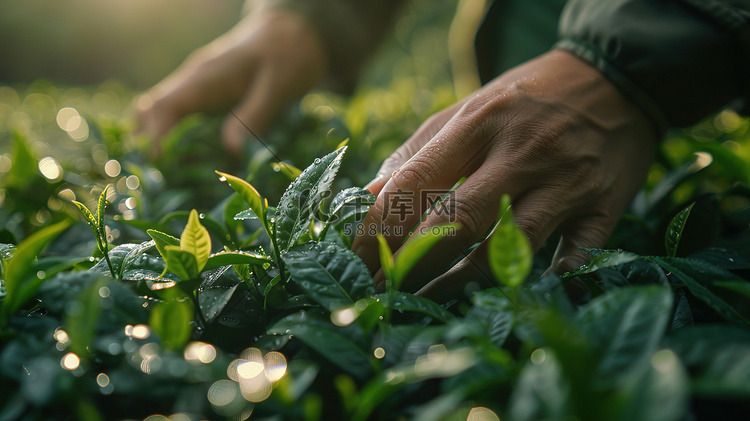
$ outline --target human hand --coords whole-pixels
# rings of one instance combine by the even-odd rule
[[[316,85],[326,72],[327,60],[322,42],[313,28],[301,17],[290,13],[276,12],[265,12],[258,15],[249,15],[226,34],[193,53],[179,68],[135,101],[136,116],[139,131],[154,137],[154,155],[160,152],[159,142],[182,117],[199,111],[220,112],[233,108],[234,115],[228,115],[222,126],[222,145],[231,152],[241,152],[243,141],[249,134],[244,124],[260,135],[286,106]]]
[[[515,219],[536,252],[556,228],[561,236],[550,270],[559,273],[579,267],[587,259],[577,248],[602,247],[626,207],[644,181],[655,149],[657,134],[645,114],[634,106],[595,68],[564,51],[552,51],[503,74],[460,103],[431,117],[383,164],[376,179],[367,186],[378,198],[363,222],[363,234],[354,238],[353,249],[375,275],[376,288],[383,289],[384,275],[380,266],[376,233],[382,234],[392,249],[397,250],[428,206],[420,197],[423,191],[433,189],[447,191],[463,176],[467,179],[454,191],[452,213],[432,212],[417,226],[420,231],[447,222],[457,222],[463,227],[452,236],[445,236],[411,271],[401,288],[440,301],[463,296],[468,281],[479,281],[485,288],[494,284],[487,262],[487,241],[483,243],[448,271],[450,262],[483,237],[496,220],[502,195],[510,194]],[[412,201],[414,210],[405,215],[387,207],[396,200]]]

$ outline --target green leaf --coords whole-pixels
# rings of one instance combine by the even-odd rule
[[[240,264],[260,265],[271,262],[271,259],[263,255],[240,251],[230,251],[228,252],[220,252],[209,256],[206,265],[203,267],[203,271],[206,271],[218,268],[224,266]]]
[[[167,253],[166,250],[166,246],[175,246],[179,247],[181,241],[177,238],[162,232],[150,229],[145,232],[154,240],[157,249],[162,257],[166,260]]]
[[[379,255],[382,269],[384,273],[386,280],[386,289],[389,293],[396,290],[393,288],[392,277],[392,271],[394,266],[394,262],[393,253],[390,248],[385,238],[381,234],[377,234],[377,237],[379,249]]]
[[[602,419],[614,419],[623,421],[640,420],[646,420],[673,421],[684,420],[689,405],[690,387],[689,379],[678,357],[671,350],[660,350],[644,359],[633,369],[624,374],[625,379],[622,386],[617,389],[609,404],[603,405],[607,410],[616,412]]]
[[[191,281],[199,278],[200,272],[198,269],[198,264],[194,255],[175,246],[166,246],[167,258],[166,257],[167,270],[175,274],[183,281]]]
[[[291,181],[298,177],[302,172],[301,170],[292,165],[285,162],[279,162],[271,164],[273,170],[277,172],[281,172],[285,174],[289,179]]]
[[[540,364],[527,363],[521,371],[517,381],[513,388],[509,404],[509,418],[518,421],[533,421],[545,419],[552,420],[562,420],[571,415],[570,400],[570,385],[565,376],[561,365],[553,351],[548,348],[542,348],[545,356]]]
[[[460,225],[455,223],[447,223],[430,228],[426,233],[421,235],[415,234],[401,247],[395,259],[393,267],[391,271],[392,290],[398,290],[402,282],[412,268],[438,241],[444,237],[446,233],[460,229]]]
[[[325,328],[309,321],[311,311],[303,314],[298,313],[285,317],[269,328],[267,332],[273,334],[293,335],[295,339],[300,340],[307,346],[315,351],[327,360],[358,379],[365,379],[370,372],[369,354],[352,341],[347,333],[348,329],[338,328],[329,324],[330,328]]]
[[[65,310],[65,323],[71,342],[71,350],[78,355],[83,357],[89,354],[89,350],[94,338],[100,315],[102,309],[101,302],[100,288],[108,283],[106,278],[100,278],[87,286],[75,300],[67,302]]]
[[[642,257],[634,253],[620,250],[581,249],[591,257],[590,262],[576,270],[564,274],[560,276],[561,280],[565,281],[578,276],[595,272],[600,269],[612,267],[637,260]]]
[[[503,345],[509,336],[514,325],[515,317],[512,305],[508,299],[503,297],[499,297],[493,293],[485,293],[482,292],[474,294],[473,300],[474,305],[469,311],[466,316],[466,321],[474,320],[480,323],[484,329],[484,333],[493,345],[499,348]]]
[[[529,274],[531,270],[533,261],[533,252],[526,236],[515,223],[510,208],[510,199],[509,195],[504,195],[501,202],[501,215],[498,223],[490,236],[488,246],[488,257],[491,269],[497,280],[510,287],[514,288],[520,286]]]
[[[182,301],[175,299],[172,299],[159,303],[153,308],[149,320],[149,324],[155,333],[160,337],[165,348],[171,350],[181,350],[190,338],[192,333],[193,307],[189,301]]]
[[[132,253],[134,249],[139,248],[139,245],[135,244],[123,244],[115,247],[108,252],[109,262],[103,258],[98,261],[89,271],[94,272],[113,277],[109,265],[111,264],[115,274],[121,273],[124,260]]]
[[[53,239],[70,226],[70,221],[64,221],[44,228],[31,235],[17,246],[16,252],[7,262],[5,268],[5,282],[6,294],[0,314],[0,325],[4,324],[8,319],[25,301],[20,294],[21,287],[27,282],[29,277],[34,276],[33,269],[33,263],[36,258]]]
[[[193,209],[190,213],[187,225],[183,231],[180,240],[180,249],[184,252],[188,252],[194,256],[198,273],[200,273],[205,265],[211,252],[211,242],[209,234],[205,227],[202,226],[197,211]]]
[[[98,224],[97,220],[87,207],[83,204],[77,201],[73,200],[72,203],[77,206],[80,211],[83,215],[87,222],[92,228],[98,236]]]
[[[119,279],[123,279],[122,275],[126,271],[139,260],[144,253],[151,249],[155,246],[155,241],[147,241],[134,246],[128,252],[123,258],[118,271]],[[110,261],[112,260],[112,256],[110,254]]]
[[[407,293],[394,291],[388,293],[375,295],[375,298],[379,300],[384,307],[395,310],[420,313],[431,317],[444,323],[454,319],[454,316],[434,301]]]
[[[96,217],[96,225],[98,229],[103,242],[106,246],[106,236],[103,219],[107,200],[107,194],[109,186],[110,185],[106,185],[103,190],[99,197],[98,201]]]
[[[309,230],[310,220],[318,210],[320,203],[330,191],[330,187],[341,163],[346,147],[342,147],[320,159],[316,159],[313,164],[306,168],[298,178],[290,184],[282,196],[276,210],[276,217],[274,223],[274,231],[277,245],[280,252],[288,250],[295,245],[296,241]]]
[[[11,258],[16,251],[16,247],[14,244],[10,244],[0,243],[0,260],[6,260]]]
[[[690,213],[695,203],[693,203],[678,213],[670,222],[667,229],[665,239],[665,246],[668,257],[676,257],[677,251],[683,232],[685,226]]]
[[[740,313],[734,308],[712,292],[692,276],[687,275],[691,271],[694,275],[714,269],[714,274],[721,274],[721,270],[707,263],[685,259],[676,258],[668,259],[657,257],[649,258],[664,269],[677,277],[690,291],[695,297],[703,301],[717,312],[732,325],[746,328],[750,327],[750,322]],[[727,273],[729,277],[733,275]]]
[[[251,209],[247,209],[245,210],[240,212],[236,214],[233,218],[235,220],[248,220],[259,219],[255,212]]]
[[[21,190],[26,189],[33,180],[33,178],[39,176],[38,169],[38,162],[34,157],[28,143],[20,133],[14,130],[12,133],[14,144],[13,154],[11,158],[12,165],[11,170],[4,179],[4,187],[15,187]]]
[[[297,246],[282,256],[292,278],[305,292],[308,296],[330,311],[353,305],[359,299],[368,297],[374,293],[373,281],[366,266],[354,253],[333,243],[320,243],[316,244]]]
[[[265,211],[267,206],[257,190],[249,183],[243,179],[229,174],[218,171],[216,173],[234,189],[250,207],[250,208],[256,215],[260,217],[261,222],[264,226],[267,226]]]
[[[601,359],[598,369],[600,380],[611,385],[635,362],[652,354],[660,342],[670,320],[673,301],[673,296],[669,288],[657,286],[618,289],[598,297],[582,307],[576,317],[581,328],[594,341]]]
[[[750,298],[750,282],[744,281],[715,281],[713,285],[733,291],[743,295],[748,298]]]
[[[350,187],[339,192],[333,199],[329,207],[327,224],[336,224],[351,218],[355,214],[359,214],[366,213],[375,200],[375,196],[368,191],[360,187]]]

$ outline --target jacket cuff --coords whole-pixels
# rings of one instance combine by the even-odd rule
[[[353,91],[360,71],[364,63],[377,47],[385,31],[390,28],[391,21],[402,0],[360,0],[356,1],[344,0],[247,0],[244,9],[255,14],[266,10],[280,10],[300,15],[310,22],[322,38],[328,56],[329,74],[324,83],[326,87],[337,92],[349,94]]]
[[[645,111],[660,129],[689,126],[738,98],[747,99],[742,90],[743,60],[737,50],[742,45],[729,29],[720,24],[712,17],[686,3],[677,1],[637,0],[570,0],[563,12],[560,23],[560,41],[554,48],[567,50],[597,67],[626,95]]]

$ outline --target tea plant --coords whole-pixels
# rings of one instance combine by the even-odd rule
[[[145,418],[153,414],[180,414],[190,419],[395,419],[561,419],[572,416],[585,420],[618,419],[673,420],[730,417],[745,410],[750,381],[749,285],[746,276],[750,261],[742,246],[735,250],[712,248],[684,254],[696,208],[692,205],[674,216],[667,227],[662,255],[643,255],[623,250],[587,250],[591,263],[563,276],[539,276],[532,265],[531,249],[513,220],[508,198],[504,198],[500,220],[489,241],[492,273],[503,286],[475,293],[470,303],[443,305],[398,290],[418,260],[441,238],[433,231],[404,245],[396,258],[381,240],[381,259],[387,281],[386,293],[377,293],[365,264],[351,252],[347,224],[356,224],[372,204],[373,196],[359,187],[346,188],[331,198],[329,193],[347,147],[343,147],[316,161],[296,177],[274,207],[246,180],[221,171],[217,173],[237,194],[224,203],[222,222],[194,210],[169,217],[187,220],[178,238],[161,229],[148,228],[149,242],[110,246],[105,235],[106,187],[99,197],[96,215],[76,204],[95,233],[97,250],[104,257],[84,271],[88,259],[39,257],[47,244],[71,226],[68,221],[44,228],[16,245],[0,244],[4,293],[0,311],[0,383],[7,392],[0,400],[0,412],[5,418],[48,419],[65,412],[79,419]],[[590,294],[574,306],[563,292],[563,284],[584,281]],[[252,235],[243,234],[249,226],[258,228]],[[720,395],[722,410],[713,406]]]

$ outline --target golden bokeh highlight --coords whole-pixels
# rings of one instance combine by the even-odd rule
[[[70,371],[75,370],[80,366],[80,358],[76,354],[71,352],[66,354],[61,360],[61,364],[62,368]]]
[[[133,338],[140,339],[146,339],[150,337],[151,331],[150,327],[146,325],[141,324],[133,326],[131,335]]]
[[[99,373],[96,378],[96,381],[99,386],[103,388],[108,386],[110,384],[110,380],[107,374],[103,373]]]
[[[234,385],[239,386],[239,392],[244,400],[255,403],[263,401],[269,397],[273,390],[274,384],[283,378],[287,369],[287,361],[283,354],[273,351],[264,355],[260,349],[250,347],[246,349],[241,353],[239,358],[232,361],[227,368],[227,375]],[[229,387],[225,383],[215,384],[217,390],[213,393],[218,393]],[[209,400],[213,399],[209,395]],[[221,403],[221,399],[216,398]],[[220,405],[211,401],[216,405]]]
[[[198,341],[195,341],[188,344],[184,352],[184,357],[186,361],[199,362],[205,364],[211,363],[216,357],[216,349],[210,344]]]
[[[376,358],[381,359],[385,357],[385,352],[384,348],[380,347],[377,347],[374,351],[373,353]]]
[[[467,418],[467,421],[500,421],[499,416],[495,412],[488,408],[484,407],[475,407],[471,409]]]
[[[45,157],[40,160],[38,164],[38,168],[41,174],[48,180],[52,182],[56,182],[61,180],[63,176],[63,169],[55,158],[51,157]]]

